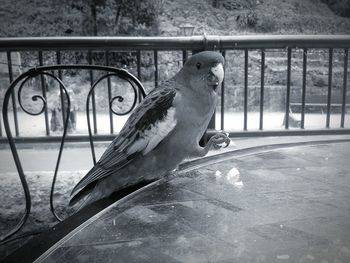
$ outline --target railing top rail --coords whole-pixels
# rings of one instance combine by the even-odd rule
[[[297,48],[346,48],[350,47],[350,36],[346,35],[251,35],[229,36],[201,35],[203,36],[177,37],[31,37],[9,38],[0,38],[0,51],[42,50],[75,50],[79,49],[130,50],[191,50],[214,49],[218,50],[222,49],[261,48],[284,48],[288,47]]]

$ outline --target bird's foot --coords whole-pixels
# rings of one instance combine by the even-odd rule
[[[217,150],[217,149],[224,148],[228,147],[231,141],[229,137],[228,138],[228,133],[227,133],[219,132],[221,133],[216,133],[215,135],[211,137],[208,143],[210,147],[212,147]]]

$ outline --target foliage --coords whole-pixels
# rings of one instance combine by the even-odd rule
[[[212,0],[212,6],[216,8],[222,7],[228,10],[246,9],[247,8],[249,9],[255,6],[256,5],[256,1],[254,0]]]
[[[350,0],[322,0],[322,2],[326,3],[330,8],[332,11],[341,16],[346,17],[350,17]]]
[[[255,28],[257,32],[262,32],[264,33],[273,32],[277,30],[277,26],[276,26],[278,22],[274,16],[270,15],[266,15],[264,16],[260,16],[260,17],[255,25]]]
[[[158,31],[157,25],[158,19],[158,15],[161,11],[161,5],[158,5],[163,1],[158,1],[146,0],[142,1],[136,0],[115,0],[116,10],[115,22],[118,29],[118,34],[135,35],[135,34],[142,35],[148,35],[151,33],[157,33]]]
[[[250,11],[241,14],[237,16],[236,20],[239,27],[244,28],[253,28],[257,25],[258,21],[258,17],[256,13],[254,11]]]

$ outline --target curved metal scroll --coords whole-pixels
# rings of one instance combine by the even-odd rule
[[[9,124],[8,115],[8,106],[11,96],[14,95],[13,91],[17,84],[21,81],[32,74],[30,72],[26,72],[13,81],[6,92],[4,97],[3,106],[3,111],[2,109],[3,115],[4,127],[6,132],[10,147],[14,160],[20,179],[24,192],[26,203],[25,212],[20,221],[9,233],[2,237],[0,241],[4,240],[16,233],[25,223],[30,213],[31,207],[31,198],[29,189],[23,170],[14,141]]]
[[[28,109],[26,109],[22,102],[21,95],[24,86],[28,81],[30,79],[40,74],[49,76],[59,83],[67,99],[67,107],[68,113],[65,122],[63,134],[61,140],[60,147],[53,179],[51,187],[50,200],[50,208],[54,216],[59,220],[61,220],[55,212],[53,205],[53,195],[54,189],[64,144],[67,132],[67,127],[69,118],[70,100],[67,90],[61,80],[52,74],[44,71],[45,69],[35,68],[21,75],[14,81],[10,85],[5,94],[3,105],[3,114],[4,126],[10,147],[24,192],[26,203],[25,212],[20,221],[14,228],[1,238],[0,242],[8,238],[13,235],[22,228],[29,216],[31,209],[31,198],[29,189],[15,144],[10,127],[8,117],[8,106],[11,96],[15,96],[14,90],[17,85],[22,81],[19,87],[17,95],[20,107],[25,112],[30,115],[35,116],[43,113],[47,104],[46,100],[40,95],[36,95],[32,96],[32,101],[36,101],[41,100],[43,104],[40,111],[36,112],[32,112]]]
[[[53,199],[54,190],[59,167],[67,132],[70,110],[70,98],[64,83],[60,79],[50,72],[55,70],[76,69],[105,71],[109,73],[98,79],[91,87],[87,100],[87,108],[88,126],[89,138],[93,160],[96,163],[91,127],[88,113],[89,111],[89,99],[92,92],[99,82],[106,78],[113,76],[116,76],[129,82],[131,85],[135,93],[135,99],[137,96],[137,89],[142,97],[146,96],[145,90],[139,80],[125,70],[106,66],[84,65],[56,65],[54,66],[44,66],[33,68],[17,77],[10,85],[5,94],[3,104],[3,111],[2,109],[4,126],[10,147],[19,176],[24,193],[26,202],[24,214],[17,225],[5,235],[0,238],[0,243],[13,235],[21,229],[28,219],[31,209],[31,198],[29,189],[15,143],[9,124],[8,109],[11,96],[15,96],[14,89],[19,85],[18,93],[17,93],[19,104],[22,110],[28,114],[34,116],[42,114],[45,110],[47,106],[47,101],[43,96],[39,95],[32,96],[32,101],[37,102],[41,101],[42,105],[41,109],[37,112],[33,112],[25,107],[22,102],[21,95],[23,89],[27,81],[39,75],[46,75],[59,83],[60,88],[67,100],[67,105],[62,105],[62,109],[66,108],[67,112],[64,121],[64,129],[60,143],[60,147],[56,163],[50,194],[50,208],[55,218],[61,221],[62,220],[56,213],[54,208]],[[111,99],[110,103],[110,110],[112,110],[111,106],[114,100],[122,98],[122,96],[116,96]],[[123,115],[128,114],[136,106],[136,98],[133,104],[129,111],[121,114]],[[60,103],[64,103],[62,99]],[[113,111],[114,114],[119,114]]]
[[[119,102],[123,102],[124,98],[119,95],[114,97],[110,99],[109,104],[109,108],[112,113],[119,116],[123,116],[128,114],[135,108],[137,101],[137,92],[138,90],[143,98],[147,95],[144,88],[137,78],[136,78],[131,74],[125,70],[121,69],[118,69],[118,72],[115,72],[104,75],[95,81],[90,90],[87,97],[86,106],[86,111],[88,130],[93,163],[96,164],[96,158],[91,128],[90,115],[89,117],[90,105],[90,99],[96,87],[99,83],[105,79],[115,76],[125,80],[130,84],[132,88],[134,93],[134,97],[133,102],[131,106],[127,111],[119,113],[113,110],[112,106],[115,100],[118,100]]]

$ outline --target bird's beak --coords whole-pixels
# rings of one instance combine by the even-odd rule
[[[210,70],[208,78],[208,84],[213,87],[214,91],[221,84],[224,78],[224,71],[223,64],[221,63],[217,63],[217,64],[213,66]]]

